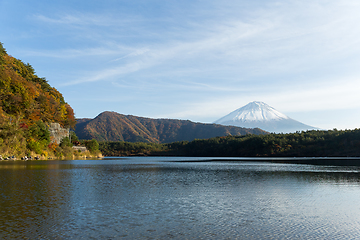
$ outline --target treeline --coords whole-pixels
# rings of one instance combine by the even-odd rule
[[[164,155],[168,152],[169,152],[168,144],[149,143],[139,142],[124,142],[122,141],[118,142],[108,141],[106,142],[99,142],[99,149],[104,156],[121,156],[144,155]]]
[[[127,152],[131,152],[134,156],[138,153],[149,155],[197,156],[232,157],[255,157],[288,156],[300,157],[304,156],[313,157],[340,156],[338,157],[355,156],[360,156],[360,129],[339,131],[335,129],[327,131],[315,131],[299,132],[288,134],[278,134],[256,135],[250,134],[243,136],[235,136],[219,137],[203,140],[185,141],[166,144],[157,144],[113,142],[112,143],[106,142],[100,143],[100,149],[104,155],[111,156],[120,156]]]
[[[63,144],[54,143],[50,137],[49,130],[49,124],[55,122],[66,128],[74,128],[76,123],[73,109],[65,101],[61,93],[51,86],[45,78],[41,78],[36,75],[34,69],[29,63],[25,63],[20,60],[8,55],[2,43],[0,43],[0,155],[7,156],[11,155],[22,156],[36,155],[44,157],[64,154],[66,151]]]

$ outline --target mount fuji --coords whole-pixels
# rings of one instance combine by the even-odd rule
[[[266,131],[274,133],[287,133],[299,131],[316,130],[317,128],[304,124],[289,117],[263,102],[254,101],[236,110],[214,122],[216,124],[249,128],[259,128]]]

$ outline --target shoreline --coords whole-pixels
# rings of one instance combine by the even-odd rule
[[[63,160],[97,160],[106,158],[117,157],[130,157],[128,158],[137,157],[180,157],[178,158],[184,157],[185,159],[182,161],[175,161],[178,162],[218,162],[228,161],[235,162],[247,162],[245,161],[257,162],[280,163],[289,164],[320,165],[327,166],[360,166],[360,157],[216,157],[206,156],[207,159],[203,160],[186,160],[186,158],[196,157],[201,157],[197,156],[150,156],[142,155],[120,156],[104,156],[100,154],[95,156],[91,155],[81,156],[77,156],[73,155],[71,158],[67,157],[52,157],[48,158],[44,157],[28,159],[20,159],[16,158],[10,159],[0,159],[0,162],[16,162],[20,161],[24,162],[29,161],[40,161]]]
[[[8,162],[19,161],[42,161],[61,160],[66,160],[85,159],[101,159],[105,157],[101,154],[99,154],[93,155],[89,154],[87,155],[82,156],[80,155],[73,155],[70,157],[66,156],[56,157],[48,157],[42,156],[30,157],[22,157],[18,158],[14,156],[10,157],[6,157],[5,159],[1,157],[0,160],[0,162],[4,161]]]
[[[243,157],[243,159],[227,159],[221,160],[221,156],[219,159],[210,160],[208,160],[213,162],[220,161],[246,161],[250,161],[265,162],[274,163],[295,164],[311,165],[334,166],[360,166],[360,157]]]
[[[138,157],[175,157],[182,158],[180,157],[189,158],[208,158],[203,160],[179,160],[175,162],[191,163],[192,162],[222,162],[226,161],[237,162],[244,162],[248,161],[255,162],[281,163],[288,164],[296,164],[313,165],[336,166],[360,166],[360,157],[231,157],[223,156],[225,157],[213,156],[179,156],[171,155],[173,156],[157,155],[129,155],[125,156],[104,156],[104,158],[119,157],[135,158]]]

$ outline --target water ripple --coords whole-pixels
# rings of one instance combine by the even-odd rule
[[[139,162],[109,161],[89,161],[28,163],[24,166],[8,165],[0,168],[0,238],[5,239],[23,238],[23,239],[264,239],[355,239],[360,235],[360,229],[358,199],[360,199],[359,172],[356,168],[309,166],[278,164],[221,162],[195,163],[164,162],[153,158],[148,162],[143,157]]]

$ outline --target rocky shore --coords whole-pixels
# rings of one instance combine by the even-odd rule
[[[22,161],[41,160],[60,160],[69,159],[69,157],[51,157],[39,156],[31,157],[33,156],[28,156],[18,157],[14,155],[10,156],[4,156],[0,155],[0,161]],[[71,159],[71,160],[78,159],[99,159],[103,158],[102,154],[93,155],[91,154],[86,154],[82,155],[73,155]]]

